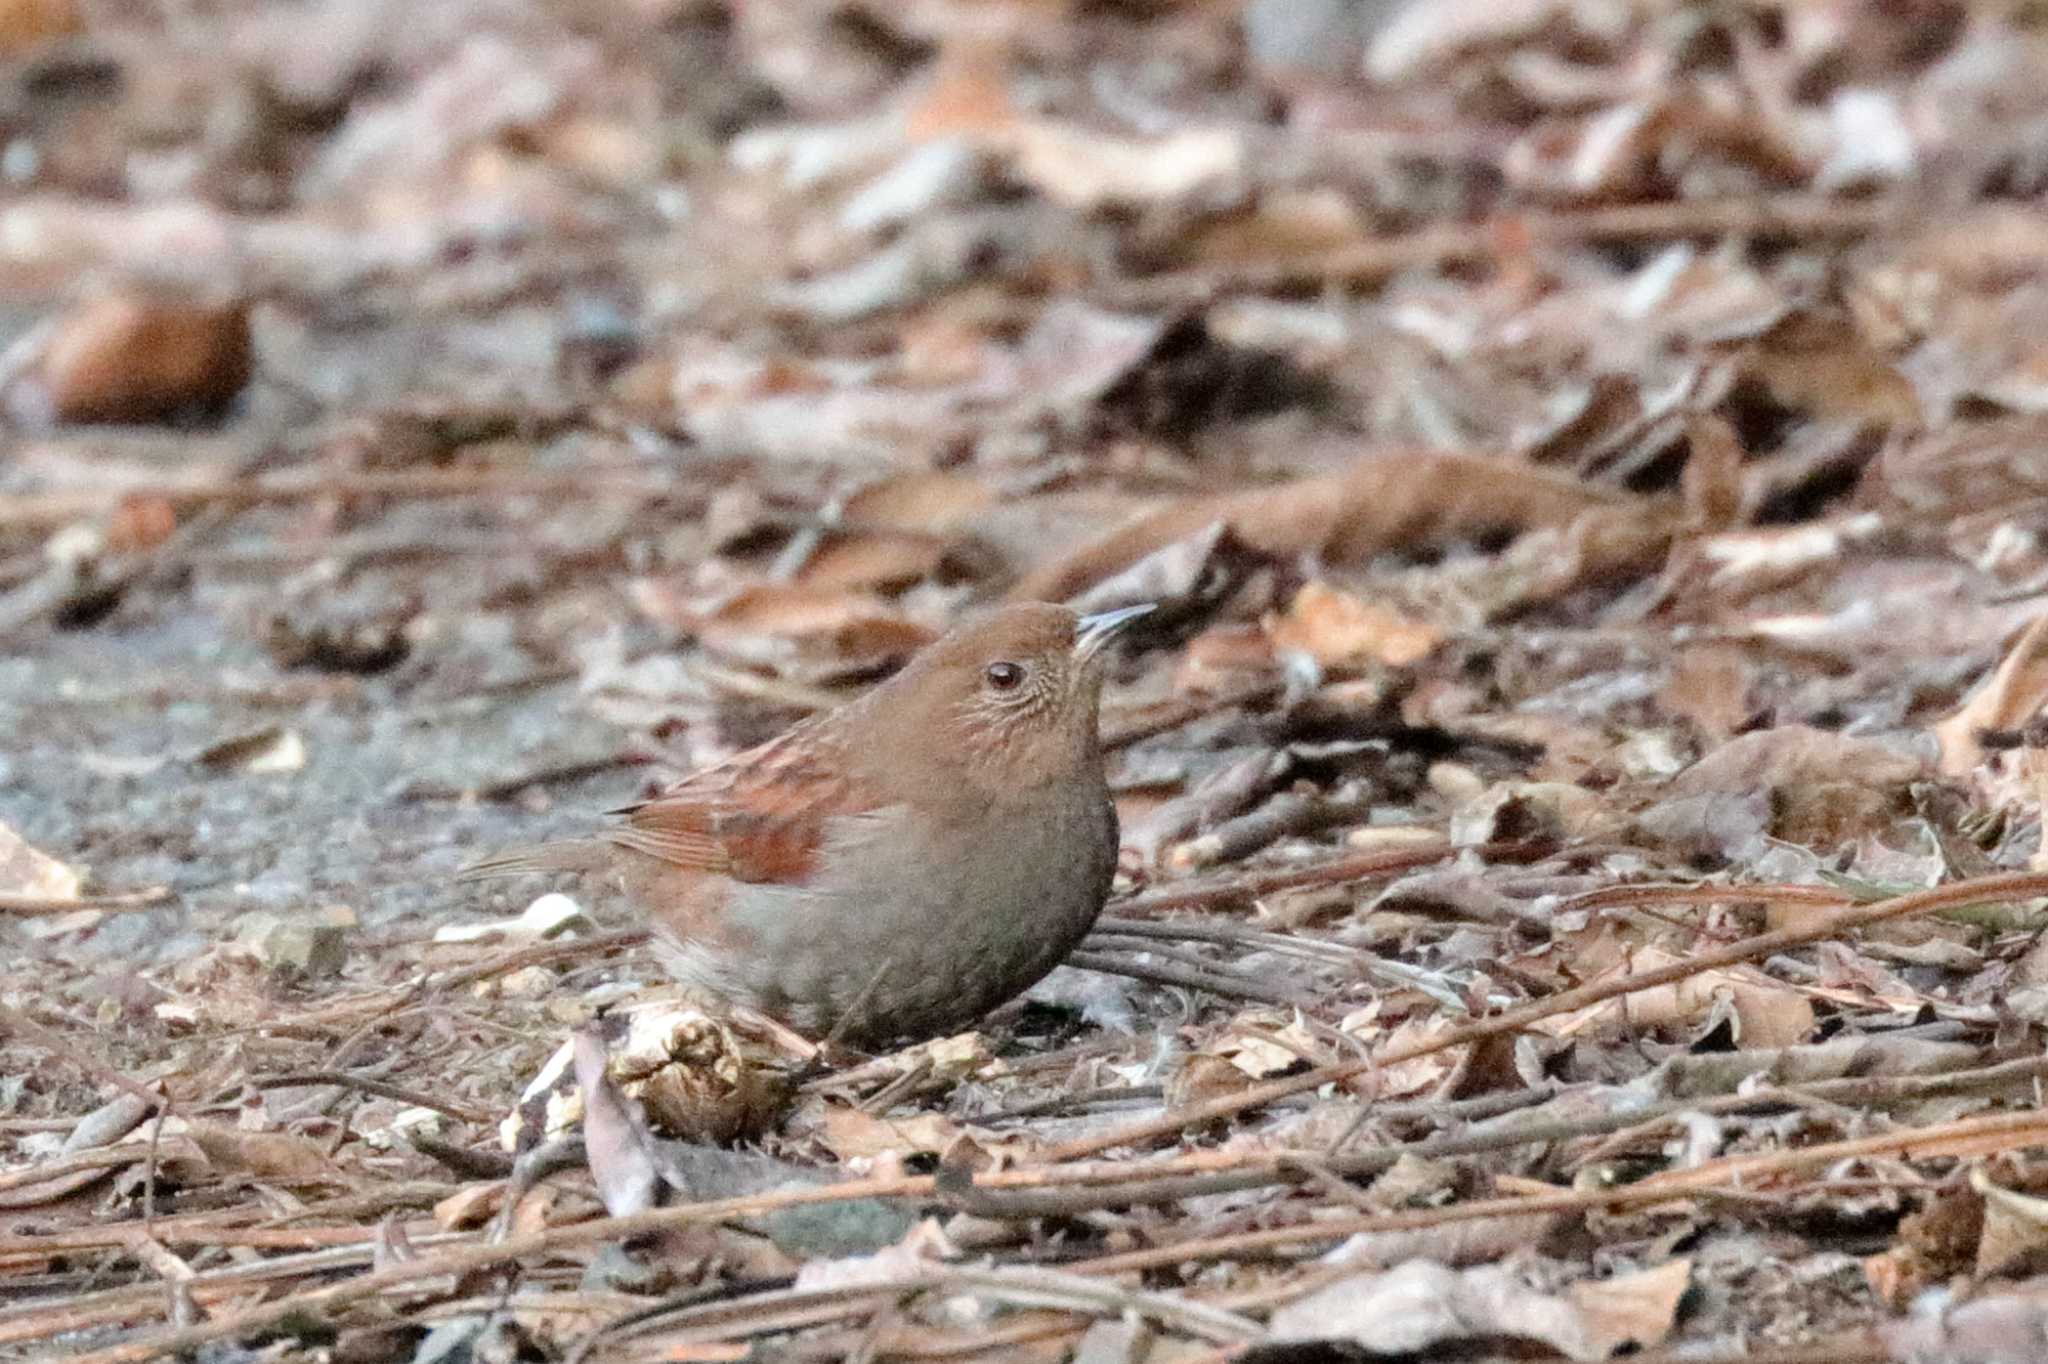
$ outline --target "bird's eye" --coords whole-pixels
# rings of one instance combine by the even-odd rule
[[[999,692],[1007,692],[1015,690],[1024,681],[1025,671],[1021,665],[1007,661],[999,661],[989,665],[985,670],[984,677],[987,684],[992,690]]]

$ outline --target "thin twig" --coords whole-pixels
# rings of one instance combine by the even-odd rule
[[[262,1089],[336,1085],[439,1112],[466,1122],[488,1127],[496,1123],[499,1115],[469,1108],[437,1096],[379,1079],[343,1070],[311,1070],[257,1079],[251,1082],[253,1088]]]
[[[1266,984],[1222,969],[1200,970],[1168,962],[1141,962],[1125,956],[1096,951],[1076,950],[1065,959],[1066,965],[1158,984],[1202,990],[1222,998],[1232,998],[1289,1007],[1312,1007],[1318,1002],[1314,996],[1304,991],[1276,984]]]
[[[66,898],[22,893],[0,894],[0,913],[20,917],[50,917],[86,910],[117,912],[132,912],[158,906],[173,897],[169,887],[157,886],[134,892],[110,893]]]
[[[1108,1087],[1093,1090],[1060,1094],[1039,1100],[975,1114],[972,1119],[977,1124],[988,1125],[1037,1117],[1063,1115],[1106,1104],[1160,1099],[1164,1086],[1152,1084]]]
[[[977,1267],[934,1263],[903,1275],[859,1284],[812,1289],[780,1289],[739,1298],[693,1304],[658,1317],[636,1312],[634,1326],[696,1341],[743,1339],[791,1329],[794,1324],[812,1324],[873,1298],[898,1298],[917,1293],[983,1293],[1007,1304],[1145,1317],[1173,1326],[1196,1338],[1225,1344],[1263,1339],[1265,1329],[1249,1318],[1205,1304],[1165,1294],[1128,1289],[1095,1278],[1033,1266]],[[823,1319],[815,1314],[819,1308],[829,1309]]]
[[[1876,1106],[1958,1094],[1990,1092],[2048,1078],[2048,1060],[2029,1058],[1979,1070],[1927,1076],[1845,1078],[1707,1097],[1691,1096],[1560,1120],[1544,1120],[1536,1113],[1514,1123],[1345,1154],[1343,1137],[1323,1161],[1329,1170],[1351,1178],[1378,1174],[1404,1159],[1444,1160],[1642,1130],[1685,1113],[1715,1114],[1816,1103]],[[1119,1166],[1123,1177],[1012,1191],[965,1186],[947,1189],[953,1206],[990,1219],[1079,1215],[1113,1207],[1155,1205],[1297,1182],[1288,1152],[1265,1162],[1247,1162],[1235,1169],[1189,1173],[1187,1162],[1171,1161]],[[1505,1097],[1496,1095],[1454,1104],[1405,1104],[1367,1110],[1360,1120],[1392,1121],[1434,1107],[1443,1118],[1482,1117]]]
[[[1925,1129],[1841,1141],[1760,1156],[1728,1158],[1652,1177],[1633,1186],[1568,1191],[1530,1197],[1491,1199],[1433,1209],[1340,1219],[1196,1240],[1083,1262],[1071,1270],[1098,1275],[1240,1254],[1365,1233],[1425,1229],[1461,1221],[1630,1207],[1753,1187],[1760,1179],[1875,1155],[1912,1157],[1917,1147],[1934,1157],[1946,1148],[1991,1143],[2019,1145],[2048,1140],[2048,1114],[2026,1112],[1960,1120]],[[294,1315],[331,1311],[426,1279],[476,1270],[603,1240],[619,1240],[686,1225],[725,1221],[802,1204],[842,1202],[852,1198],[920,1196],[933,1188],[933,1177],[900,1177],[864,1180],[661,1209],[550,1228],[494,1244],[462,1246],[379,1269],[345,1281],[304,1290],[209,1321],[144,1333],[123,1343],[75,1357],[83,1364],[134,1364],[216,1340],[251,1333]]]
[[[1540,1214],[1576,1214],[1598,1209],[1622,1209],[1722,1191],[1752,1189],[1761,1178],[1828,1166],[1836,1161],[1879,1155],[1911,1157],[1915,1146],[1931,1147],[1993,1140],[2021,1146],[2048,1142],[2048,1115],[2032,1111],[1966,1119],[1926,1128],[1833,1142],[1758,1156],[1724,1158],[1681,1171],[1669,1171],[1628,1186],[1471,1201],[1423,1210],[1320,1220],[1307,1224],[1199,1239],[1083,1261],[1071,1268],[1090,1273],[1119,1273],[1195,1261],[1229,1258],[1244,1254],[1368,1234],[1424,1230],[1459,1222]]]
[[[1209,942],[1246,950],[1270,951],[1302,957],[1326,965],[1350,965],[1374,959],[1371,952],[1300,933],[1278,933],[1251,928],[1235,920],[1146,920],[1106,914],[1098,918],[1090,937],[1097,937]]]
[[[296,1227],[287,1224],[304,1220],[380,1214],[398,1207],[425,1208],[457,1191],[461,1186],[438,1181],[406,1181],[370,1192],[315,1202],[291,1214],[242,1226],[256,1212],[245,1209],[161,1217],[149,1233],[166,1245],[294,1250],[368,1247],[374,1229],[356,1226]],[[143,1232],[138,1224],[129,1223],[47,1231],[25,1236],[0,1237],[0,1256],[41,1255],[124,1248]],[[0,1320],[8,1319],[14,1308],[0,1308]],[[264,1262],[277,1269],[283,1260]]]
[[[87,1171],[112,1169],[135,1163],[139,1153],[128,1145],[96,1147],[62,1156],[44,1163],[0,1172],[0,1192],[9,1192],[38,1185]]]
[[[624,929],[510,950],[465,967],[423,973],[403,985],[266,1022],[248,1029],[290,1035],[345,1022],[367,1026],[435,994],[451,992],[483,980],[535,965],[599,955],[640,945],[649,937],[647,929]]]
[[[673,481],[598,474],[564,475],[476,468],[445,470],[362,470],[343,476],[261,480],[241,474],[228,478],[131,486],[104,486],[38,494],[0,497],[0,529],[53,526],[110,511],[125,500],[162,501],[176,507],[215,506],[234,509],[311,500],[382,496],[416,498],[478,495],[589,498],[605,496],[654,499],[675,496],[684,489]]]
[[[1852,897],[1840,889],[1819,885],[1786,884],[1754,886],[1725,885],[1717,887],[1708,883],[1646,883],[1605,886],[1575,894],[1559,902],[1555,912],[1559,914],[1616,907],[1642,908],[1653,905],[1695,906],[1706,903],[1752,904],[1831,907],[1849,903]]]
[[[1346,1062],[1258,1085],[1234,1094],[1220,1096],[1119,1129],[1067,1142],[1046,1153],[1048,1161],[1067,1161],[1119,1146],[1140,1145],[1333,1083],[1341,1083],[1375,1066],[1387,1067],[1523,1029],[1536,1022],[1605,1001],[1832,938],[1884,921],[1978,902],[2020,899],[2048,894],[2048,873],[2028,872],[1978,878],[1875,903],[1846,906],[1799,927],[1749,937],[1720,948],[1701,951],[1667,966],[1629,973],[1562,992],[1386,1050],[1373,1060]],[[1734,898],[1726,886],[1699,889],[1698,902],[1710,903]]]
[[[1124,917],[1149,914],[1169,909],[1199,908],[1241,903],[1282,891],[1336,884],[1398,874],[1432,864],[1467,850],[1488,861],[1533,861],[1558,851],[1556,843],[1487,844],[1464,850],[1446,841],[1390,851],[1359,854],[1287,869],[1237,875],[1223,881],[1157,890],[1122,900],[1115,906]]]
[[[1863,236],[1899,217],[1896,204],[1789,194],[1772,197],[1697,199],[1515,214],[1510,221],[1520,234],[1536,246],[1607,240],[1638,241],[1693,237],[1757,236],[1802,239]],[[1158,306],[1207,300],[1234,293],[1270,293],[1304,285],[1372,285],[1404,270],[1436,268],[1498,257],[1504,237],[1499,222],[1438,224],[1403,235],[1379,238],[1310,257],[1173,273],[1128,281],[1110,293],[1115,306]]]
[[[1697,1345],[1651,1350],[1630,1356],[1631,1364],[1897,1364],[1900,1355],[1867,1332],[1852,1332],[1801,1345],[1780,1347],[1741,1345],[1729,1350],[1705,1353]]]
[[[18,1009],[0,1002],[0,1023],[67,1061],[93,1079],[128,1093],[148,1105],[157,1117],[150,1136],[144,1184],[144,1230],[155,1224],[155,1197],[161,1134],[166,1119],[175,1111],[167,1094],[160,1090],[153,1090],[99,1061]]]

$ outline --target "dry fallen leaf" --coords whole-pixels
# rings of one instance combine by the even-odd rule
[[[808,681],[866,672],[902,660],[934,637],[934,632],[864,593],[798,584],[753,585],[711,600],[693,601],[678,597],[667,582],[640,579],[632,588],[635,602],[651,619],[697,636],[707,649],[746,663],[764,666]]]
[[[1407,0],[1373,39],[1367,57],[1367,70],[1374,78],[1388,82],[1417,76],[1470,48],[1493,44],[1507,44],[1535,33],[1570,7],[1567,0]]]
[[[893,476],[868,483],[845,498],[839,505],[838,520],[846,526],[867,529],[886,529],[937,534],[962,528],[993,503],[996,494],[985,479],[946,473],[920,472]]]
[[[1680,1257],[1657,1267],[1602,1279],[1579,1280],[1571,1285],[1569,1294],[1581,1313],[1589,1339],[1598,1359],[1611,1357],[1628,1345],[1638,1352],[1658,1346],[1670,1333],[1676,1320],[1680,1303],[1691,1286],[1693,1269],[1692,1260]]]
[[[2018,1263],[2035,1260],[2048,1249],[2048,1198],[2003,1187],[1981,1163],[1970,1168],[1969,1188],[1983,1200],[1983,1222],[1973,1270],[1981,1280],[2000,1274]]]
[[[822,535],[791,576],[792,586],[834,591],[899,590],[935,574],[946,560],[952,542],[945,537],[906,532],[868,531],[860,532],[832,532]]]
[[[242,391],[253,371],[253,351],[247,308],[242,304],[212,305],[189,300],[129,292],[99,295],[26,335],[0,362],[0,372],[7,376],[0,398],[14,421],[34,428],[73,422],[153,422],[189,411],[216,412]]]
[[[1378,1354],[1424,1353],[1451,1342],[1536,1341],[1574,1360],[1603,1360],[1624,1345],[1653,1346],[1668,1334],[1691,1271],[1687,1260],[1611,1280],[1573,1285],[1567,1296],[1555,1296],[1527,1287],[1502,1267],[1487,1265],[1458,1271],[1426,1260],[1413,1260],[1386,1271],[1349,1277],[1275,1310],[1270,1326],[1276,1342],[1349,1341]]]
[[[1913,427],[1921,423],[1920,401],[1911,384],[1888,360],[1863,341],[1845,319],[1802,312],[1791,314],[1760,338],[1747,372],[1786,407],[1809,411],[1820,417],[1871,423],[1875,425]]]
[[[1985,1223],[1984,1199],[1967,1188],[1951,1185],[1902,1218],[1892,1247],[1864,1261],[1864,1275],[1880,1301],[1896,1310],[1904,1309],[1922,1292],[1970,1271],[1977,1257]]]
[[[1409,1097],[1433,1092],[1458,1066],[1458,1048],[1387,1066],[1378,1066],[1372,1073],[1373,1092],[1380,1098]],[[1403,1021],[1390,1030],[1383,1030],[1375,1023],[1359,1027],[1360,1013],[1347,1016],[1339,1026],[1345,1033],[1363,1038],[1377,1051],[1397,1050],[1432,1038],[1454,1026],[1456,1020],[1447,1013],[1432,1011]]]
[[[1740,648],[1707,643],[1683,647],[1675,652],[1668,676],[1658,696],[1659,708],[1678,719],[1691,723],[1707,741],[1724,742],[1750,718],[1753,707],[1749,697],[1755,669]]]
[[[493,1181],[467,1185],[434,1204],[432,1215],[436,1226],[443,1231],[465,1230],[485,1225],[495,1216],[502,1204],[506,1186],[503,1182]]]
[[[2035,1292],[1990,1293],[1961,1303],[1947,1302],[1946,1297],[1926,1305],[1912,1317],[1881,1323],[1877,1331],[1898,1364],[2031,1364],[2040,1358],[2040,1342],[2048,1332],[2048,1299]]]
[[[964,1129],[935,1112],[882,1117],[838,1104],[823,1105],[817,1117],[817,1137],[841,1162],[872,1158],[893,1152],[901,1156],[942,1153],[960,1138]]]
[[[81,879],[75,870],[29,845],[7,825],[0,823],[0,893],[58,901],[76,900],[79,895]]]
[[[348,1177],[316,1144],[304,1137],[284,1131],[249,1131],[219,1124],[166,1119],[166,1136],[175,1133],[188,1137],[218,1167],[270,1182],[285,1184],[315,1184],[338,1185],[349,1183]],[[147,1141],[147,1131],[130,1135],[130,1142]]]
[[[1273,557],[1313,556],[1333,567],[1361,564],[1378,554],[1497,532],[1570,528],[1589,512],[1608,509],[1625,518],[1630,535],[1590,531],[1574,555],[1550,551],[1545,560],[1570,559],[1569,577],[1621,574],[1632,561],[1646,570],[1669,538],[1663,523],[1673,509],[1662,501],[1616,494],[1570,477],[1475,456],[1396,452],[1361,460],[1342,473],[1246,492],[1189,498],[1141,516],[1100,539],[1030,571],[1010,592],[1012,599],[1069,600],[1148,555],[1218,522],[1250,550]]]
[[[1607,1028],[1690,1031],[1709,1021],[1724,999],[1735,1024],[1736,1044],[1744,1049],[1785,1047],[1809,1038],[1817,1017],[1805,994],[1749,966],[1698,973],[1672,985],[1653,987],[1545,1020],[1536,1027],[1553,1036],[1574,1038],[1590,1030]],[[1655,947],[1643,949],[1603,974],[1611,976],[1669,966],[1680,958]]]
[[[1367,240],[1367,226],[1351,198],[1331,188],[1297,190],[1264,194],[1253,208],[1238,216],[1222,218],[1201,230],[1181,250],[1190,264],[1224,265],[1239,264],[1266,266],[1291,259],[1310,261]]]
[[[1297,1022],[1284,1022],[1280,1019],[1241,1015],[1235,1028],[1209,1047],[1213,1055],[1227,1060],[1244,1075],[1256,1078],[1266,1078],[1300,1068],[1319,1053],[1320,1047],[1312,1035]]]
[[[1003,52],[1000,45],[963,36],[943,44],[929,79],[905,113],[905,128],[911,138],[922,140],[963,135],[1004,134],[1017,123],[1017,110],[1008,89]]]
[[[263,382],[132,425],[33,435],[0,448],[0,809],[76,881],[175,891],[59,944],[31,936],[72,920],[25,892],[4,996],[87,1058],[254,1136],[227,1144],[163,1138],[153,1241],[142,1221],[144,1149],[86,1147],[145,1109],[23,1036],[0,1037],[0,1204],[17,1207],[1,1333],[32,1353],[114,1329],[132,1355],[230,1332],[289,1351],[292,1309],[331,1276],[330,1241],[428,1277],[337,1322],[357,1356],[544,1354],[613,1319],[612,1353],[1173,1361],[1187,1355],[1678,1358],[1741,1340],[1953,1364],[2037,1364],[2043,1312],[2019,1277],[2042,1258],[2030,1029],[2048,1019],[2048,957],[2031,882],[2000,881],[1962,912],[1908,915],[1474,1043],[1411,1054],[1580,988],[1784,928],[1825,928],[1852,902],[2047,865],[2048,691],[2034,630],[2048,587],[2048,45],[2036,6],[1916,0],[1677,5],[1588,0],[812,0],[148,5],[0,0],[9,94],[0,168],[0,331],[22,343],[0,405],[53,422],[58,333],[110,296],[246,301]],[[1008,590],[1091,607],[1161,603],[1107,670],[1103,746],[1135,905],[1114,955],[1153,978],[1066,969],[972,1033],[801,1075],[795,1116],[752,1103],[745,1021],[633,1032],[659,962],[635,945],[561,940],[568,912],[506,920],[434,889],[472,840],[559,836],[658,782],[647,761],[715,762],[872,685],[933,632]],[[547,1072],[507,1128],[517,1147],[582,1112],[600,1196],[623,1211],[675,1186],[698,1205],[773,1191],[778,1212],[501,1267],[533,1281],[501,1312],[490,1279],[444,1275],[406,1207],[562,1038],[592,1019],[608,1031],[604,1075]],[[1513,1212],[1659,1166],[1711,1178],[1726,1154],[1736,1193],[1596,1211]],[[1012,1207],[904,1232],[936,1204],[795,1191],[932,1168]],[[320,906],[343,889],[365,928],[338,976],[288,971]],[[1348,1156],[1528,1124],[1558,1140],[1349,1172]],[[593,1192],[580,1172],[505,1210],[506,1227],[588,1220]],[[171,1289],[77,1293],[91,1242]],[[446,1225],[487,1216],[503,1185],[476,1151]],[[183,1221],[267,1257],[246,1296]],[[1130,1206],[1119,1181],[1158,1161],[1193,1197]],[[1412,1225],[1328,1246],[1356,1212]],[[1266,1321],[1334,1334],[1330,1346],[1265,1342]],[[1046,1269],[1047,1252],[1124,1266],[1109,1278]],[[1811,1103],[1729,1109],[1744,1094],[1796,1085]],[[721,1297],[624,1323],[633,1302]],[[1612,1131],[1644,1101],[1681,1121]],[[339,1065],[372,1089],[297,1082]]]
[[[1909,787],[1927,774],[1923,762],[1892,744],[1799,725],[1781,725],[1732,738],[1680,773],[1663,789],[1666,802],[1702,797],[1767,795],[1773,800],[1771,835],[1791,843],[1820,850],[1831,849],[1869,834],[1885,831],[1910,805]]]
[[[1987,731],[2018,731],[2048,704],[2048,613],[2025,628],[2006,653],[1993,673],[1958,709],[1931,727],[1940,747],[1940,771],[1951,777],[1965,777],[1985,758],[1981,738]]]
[[[1115,206],[1138,207],[1235,190],[1246,170],[1247,144],[1239,129],[1227,127],[1185,130],[1150,139],[1127,138],[1064,123],[1036,120],[1018,124],[1003,134],[999,142],[1013,156],[1016,175],[1052,200],[1084,212]]]
[[[1397,667],[1421,661],[1442,639],[1440,632],[1427,623],[1406,616],[1391,607],[1363,599],[1317,580],[1301,587],[1283,614],[1266,616],[1265,631],[1277,649],[1304,652],[1325,668],[1374,662]]]
[[[81,31],[84,20],[76,0],[0,0],[0,52],[11,56],[30,49],[39,44]]]
[[[587,1027],[579,1030],[572,1041],[575,1075],[582,1102],[586,1162],[608,1214],[625,1217],[656,1206],[665,1185],[653,1135],[637,1106],[623,1096],[607,1074],[606,1041],[600,1031]]]
[[[1741,466],[1743,453],[1737,437],[1726,420],[1716,417],[1696,417],[1687,424],[1689,451],[1683,474],[1682,489],[1688,517],[1694,527],[1708,531],[1723,530],[1737,523],[1742,512],[1743,490]]]

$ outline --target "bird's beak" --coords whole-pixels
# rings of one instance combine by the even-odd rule
[[[1074,653],[1078,661],[1085,663],[1095,658],[1116,635],[1131,622],[1155,610],[1155,603],[1143,603],[1081,617],[1077,625]]]

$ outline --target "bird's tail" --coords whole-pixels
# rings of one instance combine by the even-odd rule
[[[529,874],[591,871],[598,865],[598,847],[589,840],[571,839],[492,854],[467,864],[456,873],[455,880],[462,883]]]

